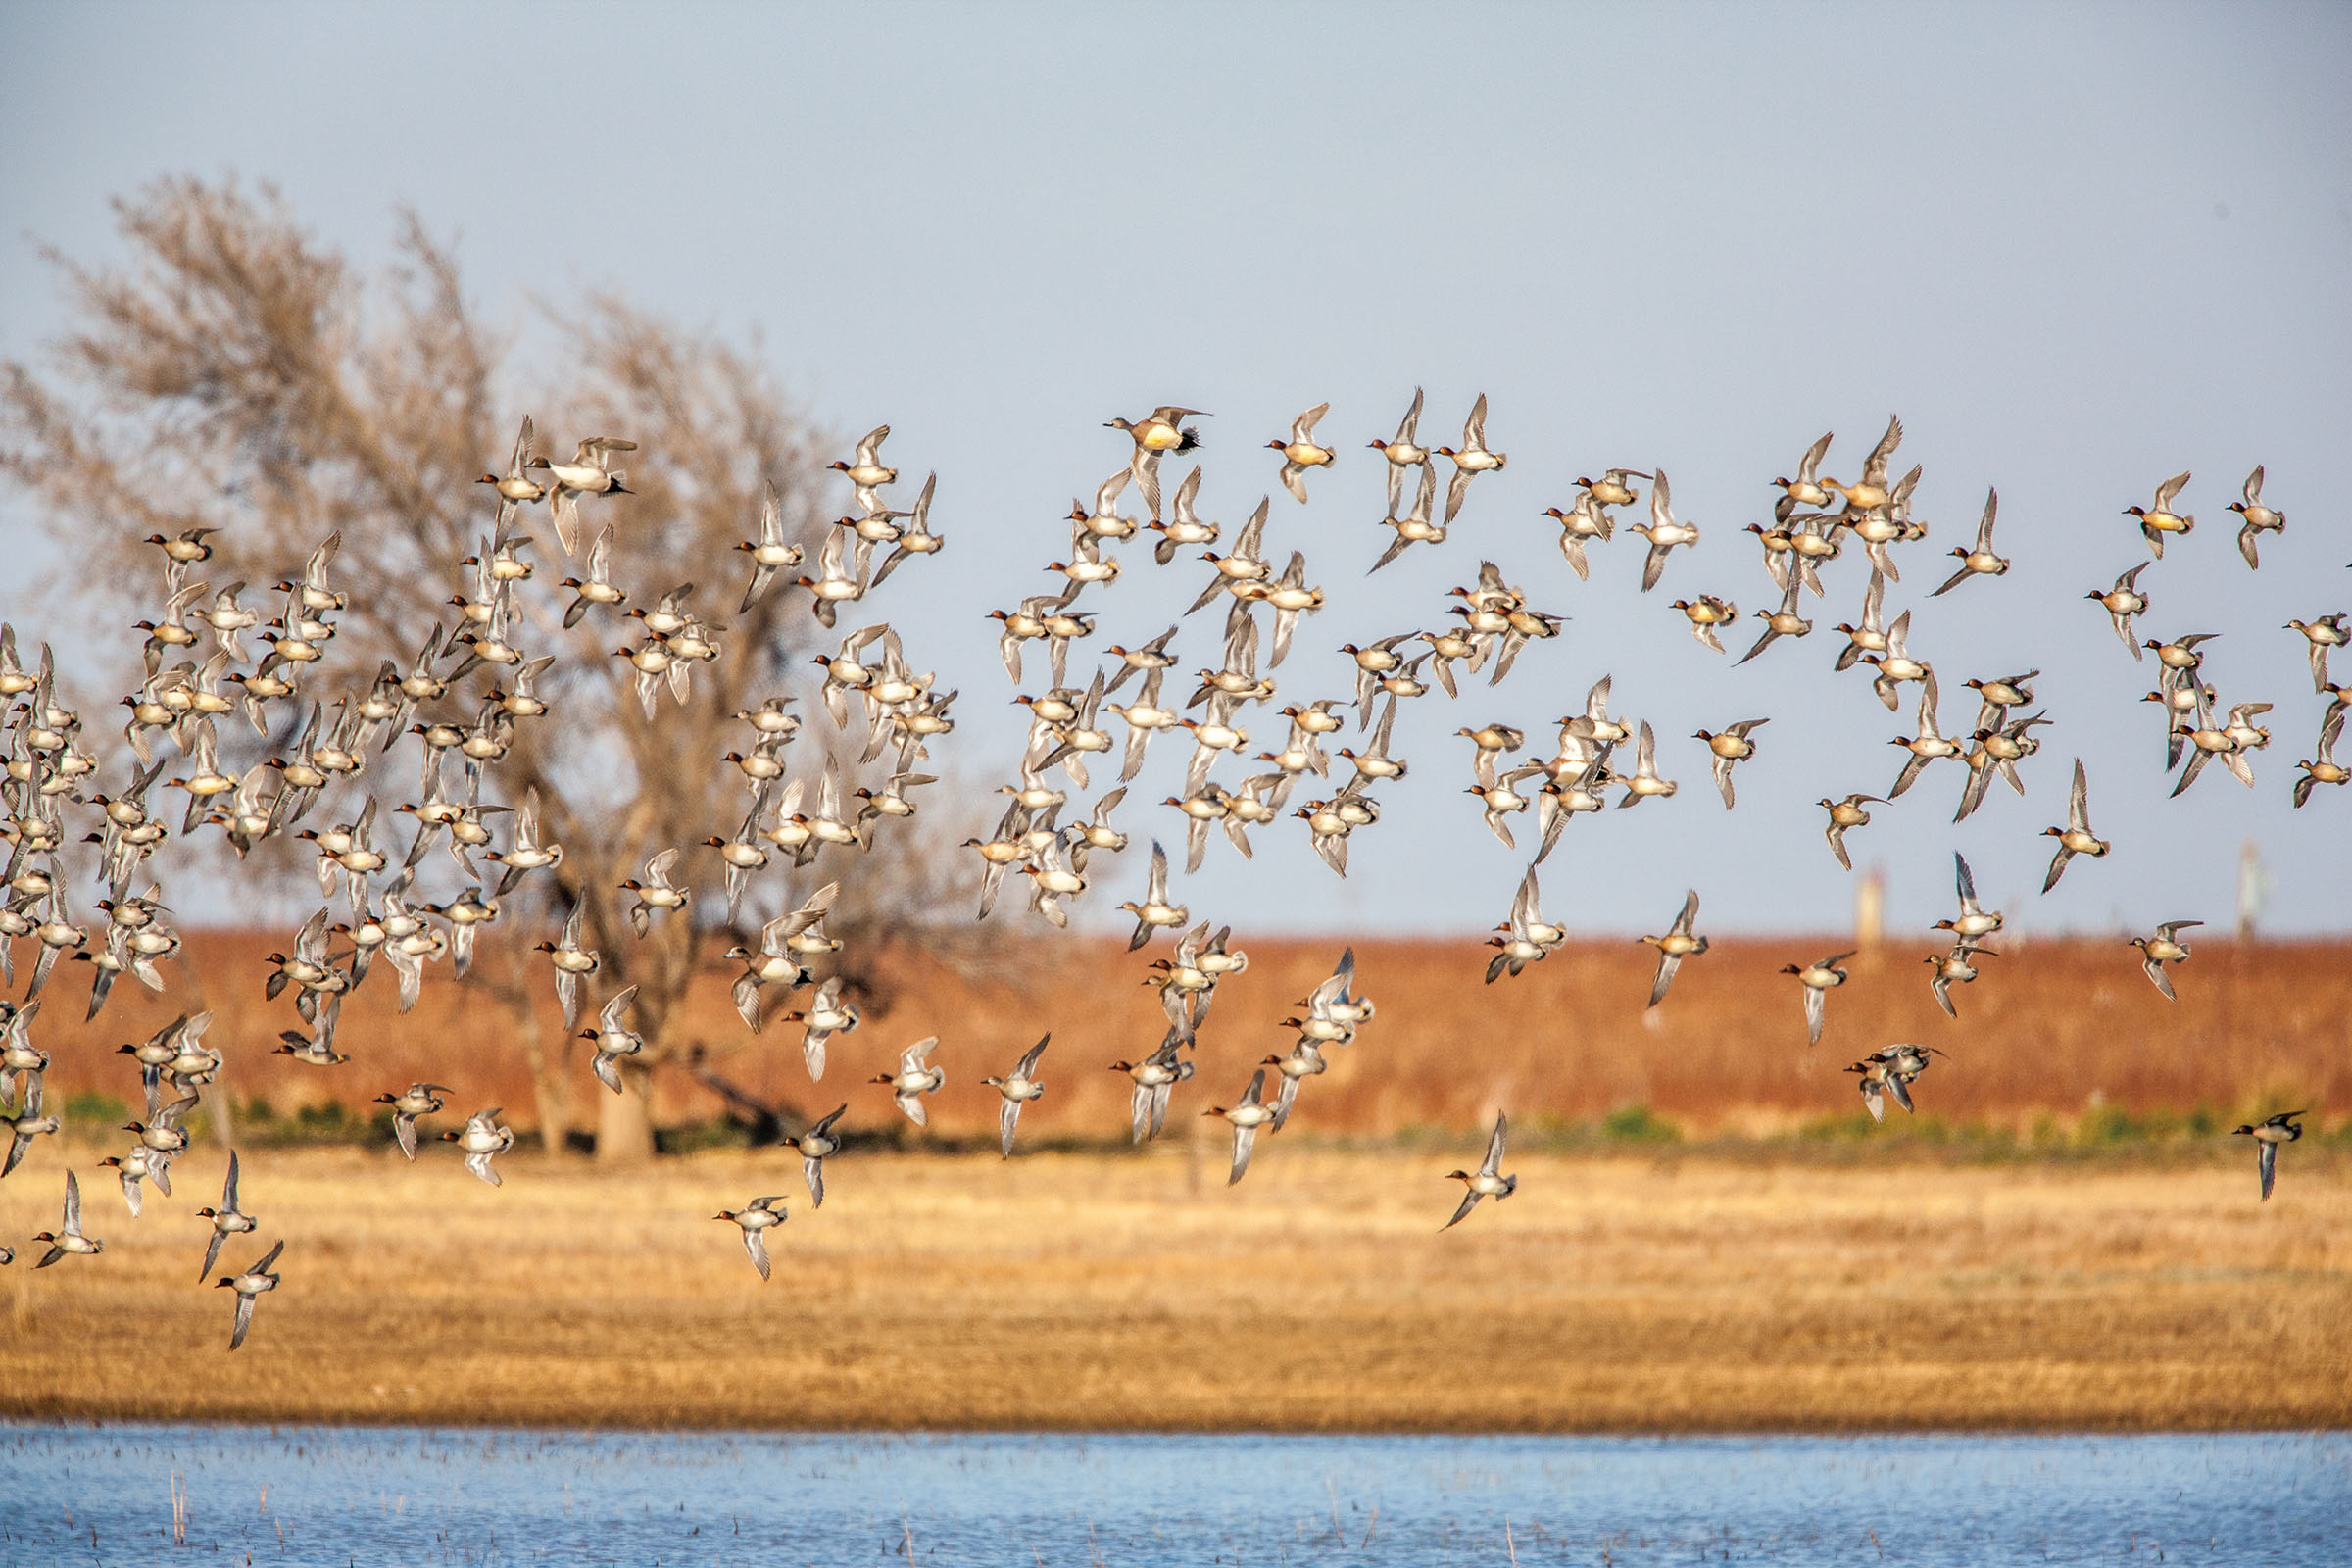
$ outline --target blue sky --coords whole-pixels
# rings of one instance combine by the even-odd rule
[[[1654,719],[1680,797],[1574,824],[1544,871],[1547,911],[1581,930],[1659,930],[1693,884],[1716,930],[1838,927],[1852,886],[1823,846],[1817,797],[1890,785],[1909,721],[1828,668],[1868,574],[1856,552],[1832,566],[1819,631],[1740,668],[1696,645],[1666,601],[1703,589],[1758,610],[1774,597],[1746,534],[1807,443],[1831,428],[1840,474],[1899,409],[1933,532],[1889,597],[1943,678],[1947,728],[1974,716],[1961,678],[2038,667],[2052,726],[2027,782],[1954,828],[1955,776],[1930,779],[1852,837],[1858,864],[1884,863],[1897,931],[1949,913],[1951,850],[2029,931],[2230,917],[2240,843],[2254,840],[2278,878],[2270,928],[2341,930],[2352,789],[2291,811],[2286,792],[2322,715],[2288,619],[2352,608],[2343,439],[2352,402],[2352,10],[2322,6],[1362,8],[150,7],[12,7],[0,116],[0,355],[31,354],[62,322],[40,241],[86,259],[116,255],[107,200],[167,172],[273,180],[320,236],[380,264],[404,202],[457,244],[484,316],[525,336],[540,332],[533,304],[607,285],[688,323],[754,334],[796,401],[847,434],[887,420],[901,466],[937,471],[946,555],[899,573],[874,604],[965,697],[948,763],[988,784],[1008,770],[1022,732],[983,612],[1050,586],[1038,567],[1067,550],[1061,514],[1124,459],[1105,418],[1172,400],[1208,410],[1204,511],[1235,525],[1271,490],[1274,550],[1302,549],[1331,601],[1279,672],[1285,700],[1348,692],[1342,644],[1430,624],[1485,556],[1570,625],[1503,684],[1407,710],[1397,747],[1414,765],[1336,879],[1291,822],[1246,866],[1218,844],[1188,897],[1268,928],[1474,930],[1501,917],[1523,863],[1479,823],[1459,726],[1502,719],[1541,737],[1607,671],[1621,711]],[[2252,793],[2216,770],[2169,803],[2149,683],[2082,595],[2147,555],[2124,508],[2183,467],[2200,528],[2146,574],[2149,635],[2221,630],[2207,672],[2226,700],[2276,703]],[[1429,389],[1424,436],[1448,441],[1482,390],[1510,468],[1479,481],[1451,541],[1364,579],[1386,537],[1377,457],[1416,384]],[[1642,597],[1639,539],[1597,548],[1592,582],[1570,574],[1540,513],[1605,465],[1663,466],[1705,540]],[[1127,549],[1128,575],[1097,600],[1104,641],[1147,638],[1175,618],[1206,568]],[[2095,822],[2117,849],[2035,899],[2074,756],[2090,765]],[[1278,491],[1266,440],[1320,401],[1342,459],[1301,509]],[[1994,484],[2011,575],[1923,604]],[[2224,508],[2256,462],[2290,525],[2248,573]],[[1690,732],[1773,714],[1727,814]],[[1162,742],[1122,821],[1175,841],[1179,747]],[[23,504],[0,498],[18,570],[0,589],[21,630],[35,624]],[[1215,657],[1207,612],[1178,640],[1187,669]],[[1142,855],[1090,899],[1098,915],[1140,879]]]

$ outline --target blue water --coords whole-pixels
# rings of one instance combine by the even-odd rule
[[[2027,1563],[2352,1564],[2352,1434],[2142,1437],[2021,1436],[1703,1439],[717,1435],[0,1424],[0,1563],[35,1568],[66,1564],[1367,1564]],[[172,1542],[174,1476],[186,1496],[185,1547]]]

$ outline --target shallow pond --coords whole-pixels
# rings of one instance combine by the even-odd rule
[[[1221,1436],[629,1434],[536,1431],[0,1424],[0,1563],[38,1568],[61,1564],[1594,1564],[2352,1563],[2352,1435],[1771,1437],[1688,1439]],[[181,1499],[184,1546],[173,1544],[174,1494]]]

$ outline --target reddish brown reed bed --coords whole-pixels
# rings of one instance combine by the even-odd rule
[[[2313,1105],[2332,1124],[2352,1098],[2352,943],[2199,943],[2170,1004],[2143,980],[2131,950],[2114,941],[2014,943],[1960,999],[1956,1024],[1936,1009],[1916,952],[1895,946],[1854,961],[1851,983],[1831,997],[1825,1041],[1807,1049],[1795,985],[1775,969],[1842,946],[1833,937],[1725,942],[1686,965],[1663,1006],[1643,1011],[1652,954],[1636,943],[1571,944],[1516,980],[1482,985],[1484,950],[1469,942],[1358,942],[1360,983],[1379,1003],[1379,1017],[1310,1089],[1305,1124],[1324,1133],[1381,1136],[1420,1127],[1466,1128],[1505,1104],[1523,1124],[1585,1122],[1639,1103],[1694,1130],[1768,1130],[1856,1107],[1843,1065],[1891,1039],[1919,1040],[1951,1053],[1921,1086],[1923,1108],[1954,1121],[2013,1126],[2101,1103],[2134,1109]],[[775,1023],[755,1039],[733,1014],[719,969],[703,979],[681,1015],[681,1038],[706,1043],[718,1069],[757,1095],[808,1111],[852,1102],[851,1125],[889,1126],[897,1116],[882,1089],[862,1085],[913,1038],[939,1033],[949,1080],[932,1112],[945,1136],[985,1137],[994,1126],[996,1096],[979,1084],[1050,1029],[1049,1093],[1022,1125],[1040,1139],[1114,1137],[1124,1125],[1127,1083],[1103,1064],[1152,1048],[1163,1029],[1154,995],[1141,985],[1145,955],[1128,956],[1114,943],[1065,941],[1041,949],[1028,986],[978,985],[919,960],[901,965],[861,1030],[834,1041],[827,1080],[811,1086],[800,1061],[798,1025]],[[79,990],[61,988],[44,1011],[37,1039],[54,1054],[53,1098],[92,1088],[127,1100],[137,1080],[114,1047],[187,1007],[212,1006],[234,1097],[266,1096],[278,1110],[334,1098],[351,1106],[416,1077],[452,1084],[470,1104],[502,1103],[520,1126],[533,1122],[526,1033],[553,1054],[566,1043],[546,971],[535,956],[517,971],[535,1004],[523,1016],[486,989],[432,970],[418,1007],[398,1015],[389,975],[374,976],[347,1009],[340,1044],[358,1059],[325,1072],[265,1054],[293,1009],[262,999],[267,934],[195,933],[178,990],[159,1000],[125,984],[96,1026],[78,1025]],[[1198,1104],[1238,1092],[1257,1059],[1290,1044],[1281,1021],[1338,956],[1339,941],[1247,941],[1251,966],[1221,986],[1201,1043]],[[680,1071],[657,1076],[657,1114],[673,1124],[716,1115],[721,1102]],[[568,1074],[576,1122],[592,1122],[594,1083],[577,1055]],[[480,972],[504,978],[507,949],[489,943]]]

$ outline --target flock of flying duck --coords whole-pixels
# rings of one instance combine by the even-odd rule
[[[24,1001],[0,1003],[0,1076],[15,1083],[4,1175],[61,1122],[41,1102],[48,1055],[31,1041],[41,990],[63,958],[89,964],[93,1018],[123,972],[156,992],[180,945],[155,883],[134,894],[143,862],[174,830],[147,796],[159,782],[185,795],[178,835],[217,828],[238,853],[286,832],[315,845],[321,896],[345,895],[348,920],[320,907],[270,964],[267,995],[291,993],[303,1028],[283,1030],[276,1053],[332,1068],[339,1009],[381,957],[412,1007],[430,962],[466,974],[478,933],[526,880],[561,863],[534,794],[508,808],[484,796],[518,728],[551,712],[536,688],[556,660],[526,652],[516,597],[535,574],[524,509],[544,504],[566,558],[579,557],[583,499],[626,495],[622,438],[590,437],[566,463],[539,456],[526,418],[505,472],[482,475],[498,502],[453,634],[436,625],[407,668],[384,660],[368,685],[302,708],[304,678],[325,656],[347,597],[329,584],[340,536],[331,534],[286,581],[277,619],[189,574],[214,555],[207,527],[149,538],[165,558],[165,609],[144,632],[146,680],[123,701],[132,776],[120,795],[94,794],[81,717],[60,701],[50,648],[28,671],[10,628],[0,628],[0,698],[18,700],[8,717],[0,971],[14,985],[17,938],[37,945]],[[1089,886],[1089,858],[1128,849],[1114,818],[1154,736],[1183,730],[1193,747],[1176,811],[1197,872],[1217,830],[1246,858],[1251,830],[1302,819],[1317,855],[1344,877],[1350,835],[1380,820],[1374,788],[1407,772],[1391,749],[1399,706],[1484,672],[1498,687],[1528,642],[1555,637],[1564,623],[1486,561],[1433,628],[1342,645],[1355,665],[1354,690],[1272,709],[1298,622],[1325,608],[1298,549],[1279,567],[1266,543],[1270,496],[1232,534],[1200,514],[1198,465],[1163,499],[1162,459],[1198,448],[1200,411],[1169,406],[1112,421],[1132,450],[1089,503],[1073,502],[1059,587],[996,612],[1005,671],[1020,686],[1025,644],[1043,644],[1049,687],[1014,698],[1030,714],[1029,736],[1003,818],[981,839],[983,918],[1017,868],[1034,911],[1059,928]],[[1929,533],[1910,509],[1921,468],[1890,477],[1904,427],[1892,418],[1849,484],[1821,473],[1833,437],[1812,444],[1756,534],[1777,600],[1740,663],[1811,633],[1824,564],[1858,547],[1870,578],[1835,668],[1864,667],[1888,711],[1915,686],[1918,714],[1888,794],[1823,799],[1828,848],[1850,870],[1845,837],[1945,761],[1960,775],[1957,821],[2040,749],[2032,671],[1967,681],[1980,710],[1965,731],[1941,728],[1936,670],[1910,649],[1911,611],[1884,618],[1896,551]],[[950,705],[886,621],[852,630],[822,665],[819,696],[845,739],[863,710],[862,764],[893,754],[884,787],[848,791],[828,759],[813,811],[784,758],[802,723],[785,692],[741,712],[751,749],[724,755],[745,778],[750,808],[734,833],[702,840],[722,867],[730,925],[761,870],[869,848],[888,822],[912,816],[930,740],[955,728]],[[1512,819],[1532,813],[1536,850],[1491,946],[1490,984],[1545,958],[1569,934],[1542,916],[1537,869],[1575,816],[1674,796],[1650,722],[1612,716],[1604,674],[1542,758],[1510,724],[1461,728],[1485,824],[1513,849]],[[879,427],[839,463],[859,510],[827,531],[811,577],[791,538],[772,488],[752,540],[743,608],[775,591],[803,592],[827,630],[908,561],[944,548],[930,521],[936,475],[898,511]],[[1128,951],[1168,930],[1174,950],[1149,966],[1168,1026],[1155,1051],[1108,1065],[1132,1079],[1131,1138],[1158,1136],[1222,976],[1246,969],[1248,955],[1170,893],[1168,854],[1155,842]],[[2178,795],[2214,760],[2249,786],[2268,702],[2223,708],[2203,669],[2208,633],[2140,640],[2143,561],[2095,599],[2135,660],[2152,651]],[[1131,647],[1111,642],[1082,686],[1069,673],[1098,617],[1080,599],[1121,575],[1112,547],[1148,531],[1159,569],[1190,548],[1210,569],[1191,612],[1224,602],[1221,653],[1177,707],[1175,625]],[[841,948],[825,929],[835,879],[731,951],[734,1005],[755,1034],[771,1021],[770,996],[809,991],[798,1021],[808,1071],[821,1079],[827,1042],[861,1022],[838,976],[819,983],[807,964]],[[638,628],[623,648],[649,723],[723,647],[684,584],[637,606],[611,574],[614,521],[593,536],[563,623],[602,612]],[[1419,391],[1391,439],[1370,442],[1386,466],[1390,542],[1373,569],[1446,540],[1478,476],[1504,468],[1479,397],[1456,447],[1421,445]],[[1289,1054],[1267,1056],[1230,1107],[1233,1183],[1247,1172],[1258,1133],[1283,1129],[1302,1089],[1375,1015],[1349,952],[1284,1023],[1297,1034]],[[136,1217],[145,1182],[167,1195],[188,1116],[223,1064],[199,1012],[120,1049],[138,1063],[146,1108],[128,1152],[105,1159]],[[1645,484],[1643,593],[1701,533],[1675,513],[1665,472],[1610,466],[1548,515],[1580,579]],[[2352,633],[2343,612],[2288,625],[2306,639],[2325,716],[2293,800],[2352,778],[2333,759],[2352,686],[2330,684],[2327,656]],[[2003,924],[1956,855],[1957,905],[1929,983],[1947,1015]],[[396,863],[363,775],[409,735],[419,741],[414,838]],[[694,889],[672,845],[617,888],[637,936],[687,913]],[[1890,1097],[1905,1110],[1936,1049],[1896,1043],[1849,1066],[1874,1119]],[[601,965],[576,906],[545,953],[568,1028]],[[592,1071],[613,1093],[645,1041],[628,1026],[635,987],[608,996],[594,1016]],[[878,1082],[917,1127],[945,1079],[932,1037],[910,1044]],[[1322,404],[1274,440],[1280,485],[1297,502],[1339,453],[1317,439]],[[2080,759],[2043,892],[2079,858],[2104,858]],[[1047,1037],[987,1084],[1001,1096],[1000,1144],[1011,1155],[1021,1107],[1043,1095]],[[492,1106],[440,1134],[485,1183],[516,1137]],[[276,709],[294,745],[235,776],[221,770],[218,725],[241,714],[266,738]],[[1696,733],[1727,810],[1765,717]],[[1707,953],[1695,889],[1655,946],[1654,1007],[1685,961]],[[407,1158],[454,1090],[418,1082],[380,1097]],[[1447,1227],[1512,1192],[1502,1115]],[[2010,569],[1992,543],[1998,497],[1989,492],[1974,538],[1933,599]],[[1850,952],[1789,965],[1815,1044]],[[763,1280],[784,1197],[764,1194],[725,1211]],[[2176,509],[2186,473],[2131,509],[2156,558],[2196,520]],[[63,863],[70,841],[96,845],[100,931],[74,920]],[[198,1278],[211,1278],[225,1241],[252,1232],[233,1152]],[[2169,999],[2191,919],[2132,939],[2149,979]],[[2232,507],[2247,566],[2285,517],[2263,503],[2259,466]],[[36,1267],[100,1251],[69,1171],[63,1223]],[[793,1138],[814,1206],[846,1102]],[[284,1248],[280,1241],[250,1267],[215,1282],[235,1292],[234,1349]],[[1731,600],[1702,592],[1671,603],[1709,649],[1740,618]],[[2301,1136],[2298,1110],[2234,1130],[2257,1143],[2262,1198],[2271,1195],[2278,1146]],[[418,863],[441,844],[467,880],[442,905],[415,896]],[[1288,724],[1280,749],[1252,753],[1247,720],[1269,709]],[[1068,785],[1084,791],[1116,751],[1120,777],[1088,808],[1072,808]],[[297,828],[343,781],[350,821]],[[1352,769],[1346,784],[1291,808],[1294,788],[1322,789],[1336,756]],[[1360,748],[1327,748],[1351,707]],[[1435,505],[1438,458],[1451,466],[1442,515]],[[74,841],[69,807],[97,828]]]

